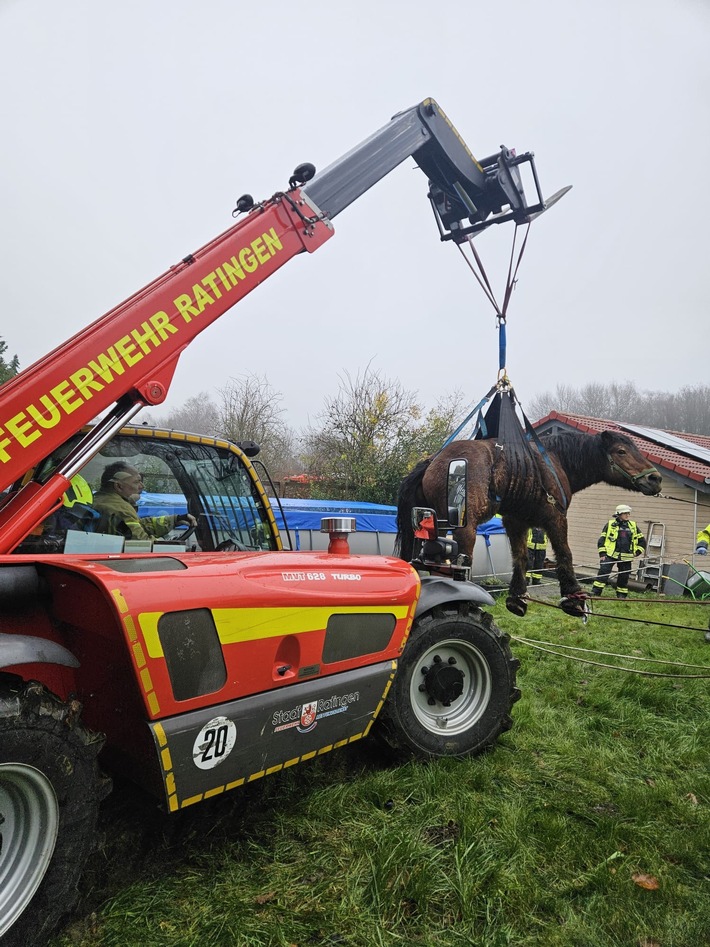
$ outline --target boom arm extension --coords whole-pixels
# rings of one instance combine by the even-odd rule
[[[435,101],[428,99],[401,114],[300,188],[294,186],[255,206],[246,217],[0,388],[0,492],[15,482],[90,421],[116,405],[43,484],[31,482],[8,497],[0,509],[0,552],[9,552],[59,504],[72,476],[116,430],[143,406],[164,402],[181,352],[205,328],[299,252],[316,250],[333,234],[332,219],[410,155],[429,177],[429,194],[443,239],[458,239],[505,219],[528,220],[545,206],[538,188],[538,202],[527,206],[517,165],[533,156],[518,158],[507,150],[478,163]]]
[[[532,152],[520,156],[503,147],[499,153],[477,161],[443,111],[433,99],[427,99],[418,105],[395,115],[389,123],[331,165],[304,186],[303,191],[330,220],[410,155],[429,179],[429,196],[438,221],[442,239],[460,240],[493,224],[512,219],[517,223],[525,223],[545,209]],[[527,205],[519,167],[526,163],[530,165],[536,192],[536,202]]]

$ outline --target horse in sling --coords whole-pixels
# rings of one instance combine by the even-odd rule
[[[420,462],[401,483],[398,501],[396,549],[403,560],[411,561],[415,549],[411,512],[414,506],[432,507],[441,520],[448,520],[447,478],[450,460],[465,459],[468,467],[465,526],[453,530],[460,553],[472,559],[477,526],[500,512],[511,547],[513,568],[506,604],[509,611],[521,616],[526,612],[527,531],[531,527],[542,527],[546,532],[555,555],[563,610],[574,615],[583,615],[585,595],[575,576],[572,555],[568,544],[567,511],[572,495],[596,483],[603,482],[648,495],[656,495],[661,491],[662,477],[647,461],[629,438],[621,433],[606,431],[593,435],[577,432],[544,435],[534,441],[526,440],[520,428],[520,436],[511,442],[498,442],[496,438],[452,441],[436,454]]]

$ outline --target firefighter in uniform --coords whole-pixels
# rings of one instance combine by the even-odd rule
[[[100,488],[94,498],[94,506],[101,515],[98,527],[99,531],[122,535],[128,539],[149,539],[162,537],[179,524],[183,523],[192,528],[196,525],[196,518],[190,514],[139,517],[137,513],[138,500],[144,489],[142,475],[138,469],[124,461],[117,461],[106,467],[102,473]]]
[[[599,572],[593,584],[593,595],[600,596],[615,564],[617,568],[617,599],[628,599],[628,584],[632,560],[643,553],[646,547],[646,541],[635,522],[630,519],[631,509],[628,505],[620,504],[616,508],[614,517],[607,522],[598,540],[598,550],[600,558]]]
[[[696,542],[695,554],[704,556],[708,554],[708,547],[710,544],[710,523],[705,528],[699,531],[697,535]]]
[[[529,584],[540,585],[542,581],[542,571],[545,560],[548,540],[545,531],[540,527],[533,527],[528,530],[527,541],[527,566],[526,579]]]

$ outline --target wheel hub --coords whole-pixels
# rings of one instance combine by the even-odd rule
[[[434,655],[432,666],[421,668],[424,679],[419,689],[429,694],[429,703],[439,703],[446,707],[462,695],[464,688],[464,673],[456,666],[456,660],[452,656],[445,664],[438,655]]]
[[[29,903],[42,880],[49,865],[53,853],[59,826],[59,809],[51,782],[45,775],[33,767],[20,763],[0,764],[0,819],[2,823],[0,830],[0,937],[11,927]]]

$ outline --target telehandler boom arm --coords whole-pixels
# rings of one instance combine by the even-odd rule
[[[239,222],[2,386],[0,393],[0,491],[7,489],[95,417],[108,412],[42,484],[32,481],[7,496],[0,512],[0,553],[9,552],[58,505],[72,477],[108,439],[143,406],[163,403],[181,353],[200,332],[299,252],[313,252],[333,235],[332,219],[410,155],[429,178],[429,195],[442,239],[458,240],[507,219],[524,222],[544,209],[531,153],[519,157],[506,149],[478,163],[437,104],[429,99],[395,116],[389,123],[316,176],[312,165],[301,165],[290,180],[289,189],[257,204],[247,195],[240,199],[238,210],[246,214]],[[518,168],[523,161],[532,165],[537,201],[528,206]]]

